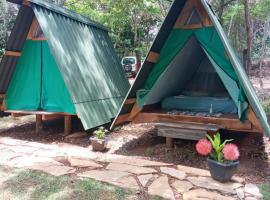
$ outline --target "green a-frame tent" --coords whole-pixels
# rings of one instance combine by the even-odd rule
[[[129,83],[114,48],[108,33],[108,29],[100,24],[64,8],[47,2],[42,0],[9,0],[9,2],[19,4],[20,9],[6,47],[4,56],[1,61],[0,68],[0,95],[5,96],[5,110],[12,113],[35,114],[60,114],[66,116],[77,115],[80,119],[83,125],[86,130],[109,123],[116,115],[129,88]]]
[[[232,130],[250,132],[263,132],[270,137],[270,131],[266,115],[237,55],[231,45],[222,27],[210,6],[205,0],[175,0],[164,22],[132,87],[129,91],[123,104],[112,126],[126,122],[147,122],[174,121],[195,122],[216,124],[225,129]],[[209,116],[204,113],[217,112],[214,116]],[[197,117],[196,113],[201,113]]]

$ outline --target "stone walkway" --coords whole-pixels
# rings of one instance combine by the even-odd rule
[[[135,157],[130,157],[111,154],[94,153],[91,149],[65,144],[44,144],[33,142],[22,141],[4,137],[0,137],[0,165],[38,170],[57,176],[68,175],[75,175],[79,177],[86,177],[125,188],[135,190],[139,193],[143,193],[146,199],[151,195],[155,196],[159,196],[165,199],[188,200],[254,200],[261,199],[261,195],[257,186],[250,184],[246,184],[244,179],[238,177],[234,177],[233,182],[224,184],[219,183],[211,179],[208,171],[184,166],[175,166],[171,164],[151,161]]]

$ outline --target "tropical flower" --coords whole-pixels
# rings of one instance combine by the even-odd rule
[[[233,161],[238,160],[238,159],[240,155],[238,148],[235,144],[226,144],[223,149],[222,152],[225,159],[229,161]]]
[[[201,155],[206,156],[210,154],[212,150],[212,146],[210,142],[211,141],[209,141],[206,139],[201,139],[201,141],[200,139],[196,145],[196,148],[197,152]]]

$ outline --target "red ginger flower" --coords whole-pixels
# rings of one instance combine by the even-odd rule
[[[201,141],[200,139],[196,145],[196,148],[197,152],[201,155],[206,156],[210,154],[212,150],[212,146],[210,142],[211,141],[209,141],[206,139],[201,139]]]
[[[238,160],[238,159],[240,155],[238,148],[235,144],[226,144],[223,149],[222,152],[225,159],[229,161],[233,161]]]

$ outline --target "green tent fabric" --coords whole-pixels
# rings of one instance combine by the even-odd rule
[[[160,53],[160,58],[158,62],[154,67],[147,80],[143,88],[143,89],[137,91],[137,102],[140,107],[144,106],[144,104],[147,99],[149,93],[155,84],[171,62],[172,62],[175,57],[183,48],[189,39],[193,36],[198,40],[201,46],[206,53],[209,58],[214,66],[220,69],[218,73],[229,92],[233,96],[231,96],[238,107],[239,112],[239,118],[243,120],[246,107],[246,98],[239,84],[239,81],[233,67],[230,62],[226,56],[226,52],[217,32],[214,27],[206,27],[208,28],[195,29],[191,30],[191,29],[186,30],[180,29],[173,29],[170,35]],[[231,82],[235,82],[234,87],[231,87]],[[231,79],[231,81],[227,83],[226,79]]]
[[[26,41],[23,49],[22,54],[18,62],[7,91],[6,96],[5,102],[7,110],[27,110],[31,111],[39,109],[40,105],[40,88],[41,70],[40,66],[41,60],[41,55],[40,51],[41,47],[41,43],[32,41]]]
[[[41,108],[44,110],[52,112],[62,112],[72,114],[76,114],[75,108],[71,100],[70,94],[69,93],[62,78],[62,76],[54,59],[51,53],[47,42],[42,42],[42,91]]]
[[[7,110],[21,110],[30,111],[41,110],[51,112],[62,112],[72,114],[76,114],[75,108],[72,102],[68,91],[61,76],[60,72],[51,53],[48,45],[46,41],[33,41],[27,40],[24,45],[22,54],[17,65],[6,95],[6,106]]]

